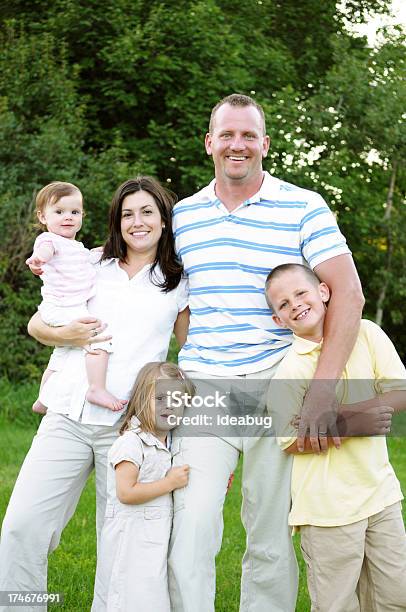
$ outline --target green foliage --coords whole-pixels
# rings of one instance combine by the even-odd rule
[[[368,11],[387,13],[390,0],[348,0],[338,6],[335,0],[301,2],[268,0],[128,0],[54,0],[18,1],[0,6],[0,146],[0,255],[1,373],[14,380],[34,380],[45,365],[49,351],[26,338],[26,323],[40,300],[40,282],[27,271],[24,262],[31,251],[36,231],[33,226],[33,202],[36,191],[51,180],[68,180],[77,184],[84,194],[86,215],[81,237],[87,247],[104,243],[108,205],[118,184],[137,173],[156,175],[183,198],[204,185],[213,175],[211,160],[204,154],[203,139],[212,105],[233,90],[250,94],[264,105],[272,146],[265,165],[273,174],[321,192],[334,210],[356,258],[367,299],[367,315],[374,319],[380,299],[383,305],[383,322],[403,355],[406,351],[404,320],[405,271],[404,194],[406,189],[404,112],[406,96],[404,80],[404,37],[392,35],[379,50],[367,49],[363,38],[353,38],[344,29],[345,20],[355,23],[365,21]],[[388,216],[389,183],[395,174],[393,195]]]

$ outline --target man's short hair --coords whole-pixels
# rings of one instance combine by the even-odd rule
[[[277,266],[268,274],[265,285],[265,294],[266,300],[269,306],[273,309],[271,302],[268,295],[268,291],[271,284],[275,279],[280,277],[285,273],[291,271],[301,271],[307,278],[311,283],[317,286],[321,283],[315,272],[310,268],[302,264],[292,263],[288,263]]]
[[[216,104],[213,108],[211,112],[210,120],[209,125],[209,133],[213,133],[214,122],[214,118],[216,113],[219,108],[225,104],[235,107],[241,107],[254,106],[259,112],[262,120],[263,126],[263,130],[264,136],[266,133],[265,115],[261,105],[257,103],[254,99],[246,95],[234,93],[225,97]]]

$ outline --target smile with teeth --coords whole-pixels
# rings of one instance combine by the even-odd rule
[[[136,231],[138,232],[133,232],[130,234],[134,237],[143,237],[147,235],[148,235],[148,231]]]
[[[300,313],[296,318],[296,320],[300,320],[306,317],[310,310],[310,308],[308,308]]]
[[[247,156],[228,156],[228,160],[229,159],[232,161],[243,161],[247,159]]]

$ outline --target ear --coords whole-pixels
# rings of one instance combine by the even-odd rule
[[[282,321],[277,315],[273,314],[272,317],[272,319],[274,322],[278,327],[286,329],[287,327],[288,326],[284,323]]]
[[[205,147],[207,155],[211,155],[212,153],[211,144],[212,140],[212,136],[210,133],[206,133],[205,140]]]
[[[265,158],[266,158],[270,147],[270,137],[267,135],[263,137],[262,153],[262,157]]]
[[[45,217],[42,212],[38,210],[36,214],[38,219],[41,224],[46,225],[46,222]]]
[[[330,298],[330,292],[329,288],[326,283],[322,282],[319,285],[319,291],[321,298],[323,302],[327,302]]]

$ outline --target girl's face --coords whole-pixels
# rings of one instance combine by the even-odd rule
[[[151,402],[151,409],[156,431],[158,435],[164,435],[181,423],[188,396],[181,380],[177,379],[158,379],[154,386],[154,391]]]
[[[56,203],[47,205],[42,212],[38,211],[37,215],[40,222],[47,227],[48,231],[68,239],[74,240],[82,225],[83,215],[83,206],[81,192],[75,192],[70,195],[60,198]]]
[[[139,191],[125,197],[122,204],[121,219],[121,231],[122,237],[127,246],[128,251],[146,256],[149,261],[153,262],[156,257],[158,243],[162,235],[163,223],[158,207],[153,197],[147,191]]]

